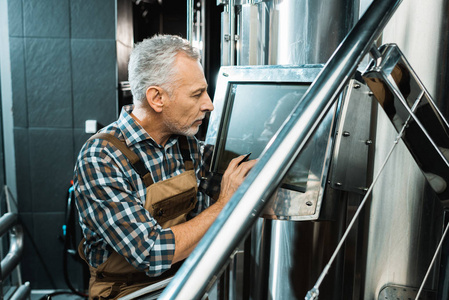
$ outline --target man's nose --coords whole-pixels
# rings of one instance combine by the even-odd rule
[[[213,111],[214,109],[214,107],[212,101],[207,93],[205,93],[204,102],[201,107],[201,110],[204,111]]]

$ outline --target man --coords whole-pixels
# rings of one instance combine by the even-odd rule
[[[219,196],[215,203],[207,207],[210,199],[198,189],[203,169],[202,155],[195,136],[207,112],[213,111],[213,105],[206,91],[207,85],[197,52],[184,40],[177,36],[161,35],[144,41],[136,46],[131,55],[129,65],[129,80],[133,96],[134,106],[124,107],[118,120],[106,127],[86,142],[79,155],[75,169],[74,183],[76,200],[85,241],[80,244],[80,254],[89,265],[91,276],[88,295],[92,299],[111,299],[123,296],[174,274],[182,261],[189,255],[254,165],[255,161],[242,162],[243,156],[238,157],[231,162],[223,177]]]

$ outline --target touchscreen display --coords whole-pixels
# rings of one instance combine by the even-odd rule
[[[250,159],[258,158],[276,132],[286,120],[309,87],[309,84],[301,84],[271,83],[265,84],[243,83],[231,83],[227,98],[226,109],[223,115],[219,146],[217,172],[223,173],[232,159],[243,154],[251,153]],[[311,152],[306,147],[285,178],[283,184],[285,188],[302,190],[307,179],[310,163],[307,152]]]

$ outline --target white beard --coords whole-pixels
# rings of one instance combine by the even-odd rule
[[[185,127],[180,126],[176,120],[174,120],[168,119],[170,120],[165,119],[164,122],[165,127],[167,128],[174,134],[189,136],[194,136],[199,130],[199,126],[183,126]]]

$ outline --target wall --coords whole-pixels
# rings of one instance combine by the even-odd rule
[[[105,126],[117,117],[116,19],[116,7],[115,0],[84,1],[80,0],[8,0],[9,35],[15,146],[17,194],[21,220],[25,227],[26,234],[24,258],[21,266],[23,279],[30,281],[33,289],[66,288],[62,271],[62,258],[63,246],[60,238],[65,218],[67,194],[77,153],[89,135],[84,133],[85,120],[94,119]],[[81,283],[81,263],[71,263],[69,272],[78,287]]]

